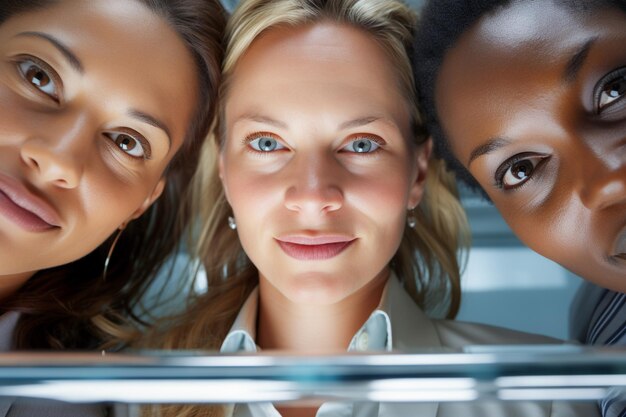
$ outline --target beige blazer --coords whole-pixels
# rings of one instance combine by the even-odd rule
[[[469,345],[558,344],[564,342],[551,338],[492,326],[449,320],[437,320],[429,318],[410,297],[396,277],[392,276],[389,280],[380,303],[353,340],[357,339],[361,331],[375,318],[385,317],[386,327],[381,338],[390,340],[386,343],[378,343],[378,347],[386,344],[386,350],[401,351],[413,351],[417,349],[447,348],[460,349]],[[464,403],[378,403],[356,404],[337,403],[330,407],[328,402],[319,409],[316,417],[566,417],[591,417],[600,415],[596,403],[538,402],[481,402]],[[244,305],[222,347],[222,352],[256,352],[255,329],[258,301],[258,292],[254,291]],[[274,405],[267,403],[254,404],[239,404],[230,406],[226,414],[236,417],[280,417]]]

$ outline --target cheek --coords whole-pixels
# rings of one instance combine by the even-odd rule
[[[552,260],[565,266],[571,268],[580,260],[588,259],[589,250],[594,244],[594,234],[588,218],[583,212],[566,204],[559,207],[552,205],[530,213],[519,212],[513,212],[508,208],[498,207],[513,231],[529,248]]]
[[[369,235],[370,244],[377,248],[374,257],[380,256],[391,257],[396,250],[402,237],[405,226],[407,212],[409,183],[405,174],[389,170],[390,175],[376,175],[369,178],[362,178],[355,182],[347,193],[346,200],[350,204],[350,209],[359,213],[363,222],[362,226]],[[379,248],[389,248],[390,253],[384,253]]]
[[[105,240],[112,232],[130,219],[135,211],[141,206],[151,193],[152,187],[152,177],[149,181],[135,182],[131,183],[120,181],[114,176],[102,173],[87,176],[82,183],[78,198],[83,201],[84,214],[81,220],[84,224],[84,231],[88,240],[100,239]]]

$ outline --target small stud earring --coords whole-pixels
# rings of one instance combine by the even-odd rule
[[[232,230],[236,230],[237,228],[237,226],[235,218],[232,216],[228,216],[228,227]]]
[[[417,223],[417,219],[414,212],[414,208],[412,208],[408,210],[407,219],[407,224],[409,228],[415,228],[415,227]]]

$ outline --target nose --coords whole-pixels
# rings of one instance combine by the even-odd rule
[[[326,214],[339,210],[344,204],[344,196],[339,183],[341,177],[336,168],[337,162],[326,160],[332,157],[316,156],[318,157],[304,158],[292,161],[293,168],[289,173],[291,185],[287,188],[284,199],[285,206],[288,210],[314,216]]]
[[[585,164],[580,164],[583,171],[583,186],[580,193],[580,197],[583,204],[588,208],[592,210],[601,210],[613,206],[626,203],[626,163],[622,163],[618,166],[614,167],[610,167],[605,163],[597,163],[592,166]]]
[[[20,152],[22,160],[38,180],[61,188],[72,189],[77,187],[83,175],[85,158],[83,152],[88,140],[85,136],[85,126],[78,118],[71,121],[63,121],[56,120],[52,123],[41,124],[46,130],[34,134],[23,143]]]

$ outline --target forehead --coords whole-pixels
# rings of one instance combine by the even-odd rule
[[[507,131],[494,131],[494,126],[485,121],[498,117],[506,118],[509,123],[533,112],[535,123],[540,123],[542,116],[539,108],[565,91],[568,87],[565,82],[568,66],[588,42],[597,42],[590,50],[590,59],[595,61],[606,60],[606,68],[596,65],[598,71],[612,69],[609,55],[621,55],[615,46],[626,38],[626,15],[618,11],[604,8],[582,12],[558,5],[552,0],[532,1],[519,1],[484,17],[462,35],[458,42],[446,55],[436,85],[437,109],[454,151],[459,157],[459,137],[468,137],[468,131],[485,140],[495,136],[506,136]],[[515,128],[509,124],[508,129]]]
[[[184,136],[195,95],[196,71],[192,56],[173,28],[162,18],[138,1],[124,0],[61,0],[48,6],[11,17],[0,26],[0,39],[7,54],[25,52],[43,54],[43,58],[49,58],[55,50],[48,41],[35,37],[21,37],[17,35],[27,32],[40,32],[55,38],[75,54],[80,61],[84,70],[80,83],[68,82],[64,87],[70,96],[79,85],[82,91],[101,96],[101,106],[137,108],[151,114],[156,114],[174,128],[173,136]],[[170,112],[172,97],[185,98],[180,103],[180,111]],[[181,121],[181,114],[186,115]]]
[[[329,107],[348,103],[346,110],[365,110],[383,107],[396,111],[399,107],[406,108],[406,101],[401,97],[397,74],[388,56],[376,40],[365,31],[345,25],[330,23],[320,23],[312,25],[292,28],[272,28],[254,42],[237,64],[233,73],[227,106],[227,114],[232,101],[241,102],[235,97],[244,97],[247,104],[262,108],[272,96],[280,92],[282,100],[288,106],[300,106],[311,102],[324,103]]]

